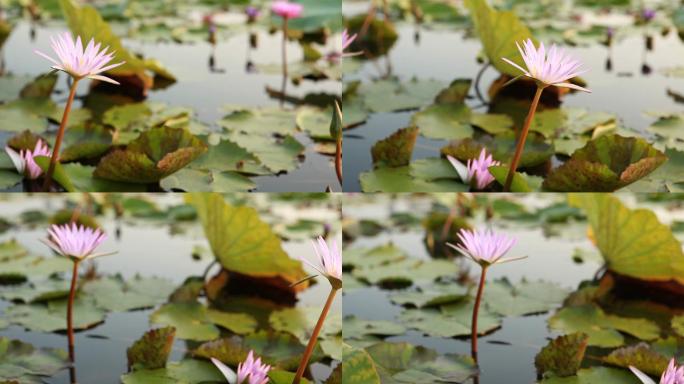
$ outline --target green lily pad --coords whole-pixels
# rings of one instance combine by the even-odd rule
[[[388,137],[375,143],[371,149],[373,164],[378,165],[392,167],[398,167],[407,166],[411,159],[418,132],[418,128],[414,126],[398,130]]]
[[[419,286],[414,290],[407,290],[396,292],[390,294],[390,300],[398,305],[417,307],[415,308],[436,307],[461,301],[468,297],[468,289],[462,285],[439,283],[434,283],[429,285]],[[491,287],[490,283],[487,288]]]
[[[471,117],[471,111],[466,105],[437,104],[429,107],[413,115],[411,123],[420,128],[421,135],[433,139],[446,139],[451,140],[468,138],[472,136],[473,130],[470,123]]]
[[[300,164],[299,155],[303,153],[305,148],[299,141],[292,136],[286,136],[282,138],[270,137],[271,136],[249,133],[232,132],[227,138],[255,156],[259,161],[264,166],[274,173],[289,171],[294,171]]]
[[[425,193],[430,192],[463,192],[468,190],[468,186],[455,180],[439,180],[433,181],[412,177],[409,167],[400,167],[396,168],[383,167],[362,173],[359,177],[363,192],[421,192]]]
[[[443,88],[444,84],[438,81],[432,80],[413,79],[403,83],[396,80],[381,80],[370,83],[362,83],[357,90],[358,94],[362,95],[366,108],[373,112],[390,112],[417,109],[432,101],[439,92]]]
[[[574,333],[568,335],[560,336],[554,339],[538,353],[535,359],[535,365],[538,375],[545,376],[552,374],[558,377],[576,376],[584,357],[588,343],[588,336],[583,333]]]
[[[643,139],[616,135],[606,135],[591,141],[584,147],[576,151],[568,161],[550,173],[544,182],[543,187],[548,190],[555,191],[583,191],[611,192],[624,187],[636,181],[650,173],[666,161],[667,157],[661,152],[654,148]]]
[[[68,364],[66,351],[54,349],[36,349],[30,344],[0,336],[0,380],[9,383],[15,383],[38,384],[43,382],[43,378],[51,376],[66,368]]]
[[[319,318],[321,309],[320,307],[298,307],[296,308],[287,308],[271,312],[269,318],[269,322],[272,328],[277,331],[290,333],[298,338],[302,344],[306,344],[310,340],[311,332],[315,326]],[[340,335],[342,331],[342,319],[340,313],[330,313],[327,317],[318,339],[326,339],[332,336]]]
[[[648,281],[666,281],[673,280],[684,285],[684,255],[679,241],[673,235],[669,227],[661,223],[652,211],[645,209],[628,209],[615,195],[598,194],[569,194],[569,204],[583,209],[591,226],[593,240],[611,269],[616,273]]]
[[[378,369],[382,382],[413,383],[449,382],[454,383],[464,382],[478,372],[474,361],[469,357],[452,354],[440,355],[434,350],[419,346],[415,346],[408,343],[393,343],[381,342],[365,349],[370,356]]]
[[[259,331],[243,338],[237,337],[224,338],[204,343],[192,352],[194,356],[205,358],[216,358],[230,366],[236,366],[246,358],[249,351],[253,350],[256,355],[260,356],[265,363],[284,370],[294,370],[298,367],[300,358],[305,348],[295,336],[286,333],[263,331]],[[321,359],[323,354],[317,344],[310,362],[312,363]]]
[[[143,133],[135,140],[130,143],[125,150],[115,150],[102,158],[95,171],[94,176],[105,179],[135,183],[154,183],[170,175],[184,167],[198,157],[207,150],[207,145],[186,130],[164,127],[152,129]]]
[[[195,302],[189,302],[185,303],[169,303],[162,306],[150,315],[150,321],[155,324],[176,327],[176,336],[181,339],[203,341],[216,339],[220,334],[219,330],[208,317],[207,308],[202,304]]]
[[[385,286],[399,286],[431,282],[440,277],[449,276],[455,276],[459,269],[455,263],[445,260],[422,260],[411,258],[406,259],[383,265],[363,268],[355,268],[352,272],[353,276],[363,281],[373,284]]]
[[[515,172],[510,189],[511,192],[522,193],[532,192],[540,189],[543,181],[542,177],[531,176],[524,173]],[[490,173],[501,186],[504,186],[510,168],[505,166],[493,166],[488,169]]]
[[[584,305],[575,307],[567,307],[562,309],[549,319],[549,328],[569,333],[582,332],[589,336],[588,345],[603,347],[618,347],[624,344],[624,338],[621,331],[643,340],[654,340],[659,336],[660,330],[657,324],[647,319],[639,318],[628,318],[607,314],[596,305]]]
[[[492,281],[488,283],[484,293],[483,300],[485,306],[490,310],[495,313],[506,316],[520,316],[546,312],[561,305],[563,300],[569,295],[569,291],[553,283],[542,281],[532,281],[522,280],[519,284],[513,285],[505,278]]]
[[[248,175],[268,175],[272,172],[265,168],[254,155],[232,142],[227,140],[223,140],[215,145],[209,145],[207,152],[189,165],[189,168],[195,169],[217,171],[233,171]]]
[[[244,109],[227,106],[229,114],[225,116],[218,122],[221,127],[230,132],[241,132],[248,135],[265,136],[277,134],[282,136],[293,135],[297,132],[297,115],[296,111],[286,110],[278,108]],[[326,123],[326,127],[329,125],[329,119]]]
[[[0,286],[0,298],[10,301],[21,302],[26,303],[43,302],[67,297],[69,292],[69,281],[54,278],[50,278],[42,280],[38,280],[34,278],[34,280],[23,284],[17,285]]]
[[[75,190],[79,191],[98,192],[144,192],[147,190],[146,185],[135,183],[128,183],[102,179],[93,177],[95,167],[82,165],[78,163],[67,164],[59,165],[65,176],[69,181]]]
[[[122,376],[121,380],[123,384],[198,384],[210,382],[224,382],[225,378],[217,368],[210,362],[191,359],[184,359],[179,362],[169,363],[166,368],[156,369],[139,369]]]
[[[234,313],[218,311],[218,310],[209,309],[207,312],[208,319],[215,324],[232,332],[238,334],[249,334],[254,332],[258,325],[257,320],[249,314],[243,313]]]
[[[65,299],[49,301],[47,305],[41,304],[20,304],[9,307],[5,312],[5,316],[12,323],[33,331],[44,332],[48,332],[63,331],[67,329],[66,322],[67,303]],[[74,329],[78,330],[89,329],[103,322],[106,315],[105,311],[97,307],[93,300],[76,298],[73,308],[74,314]]]
[[[443,306],[441,311],[430,309],[409,309],[402,312],[398,319],[402,324],[411,329],[417,330],[429,336],[442,337],[446,338],[471,335],[471,330],[472,312],[473,304],[469,302],[460,303]],[[483,308],[480,308],[478,320],[478,334],[485,334],[493,331],[500,327],[502,321],[500,317],[494,313]]]
[[[66,132],[64,138],[64,143],[65,147],[61,153],[59,158],[61,162],[69,162],[77,160],[82,160],[97,159],[102,155],[111,147],[112,137],[110,133],[101,126],[84,126],[80,126],[70,127]]]
[[[16,172],[5,170],[0,170],[0,189],[5,189],[10,188],[20,183],[23,179],[23,175],[19,174]]]
[[[162,302],[173,292],[174,287],[171,281],[159,278],[134,276],[136,277],[125,281],[119,276],[114,276],[110,277],[104,277],[94,280],[86,281],[81,288],[79,296],[83,295],[91,297],[98,307],[110,311],[123,312],[133,310],[153,307]]]
[[[354,339],[362,340],[368,336],[392,336],[401,335],[406,332],[406,328],[402,325],[395,322],[388,321],[370,320],[363,320],[354,316],[344,317],[343,326],[343,333],[345,340]]]
[[[330,117],[332,113],[332,109],[325,109],[310,107],[304,107],[299,109],[296,118],[297,126],[302,130],[308,132],[311,137],[316,140],[333,140],[330,129]]]
[[[249,191],[256,188],[256,184],[248,178],[239,173],[230,171],[224,172],[207,170],[191,169],[182,169],[177,172],[165,178],[160,181],[160,186],[166,190],[177,190],[197,192],[224,192]]]
[[[639,380],[629,371],[619,369],[604,367],[590,367],[592,368],[582,369],[578,371],[577,376],[567,377],[553,377],[544,379],[539,383],[544,384],[591,384],[595,383],[608,384],[638,384]]]
[[[418,179],[429,180],[452,179],[458,178],[458,175],[456,171],[449,161],[443,158],[424,158],[411,162],[409,165],[410,171],[410,175]]]
[[[280,237],[274,234],[269,225],[261,219],[255,209],[245,206],[234,206],[226,203],[222,196],[215,194],[198,194],[188,194],[185,199],[196,208],[212,250],[217,259],[226,269],[257,277],[280,277],[290,284],[297,282],[307,276],[301,266],[301,262],[290,259],[282,248]]]
[[[157,369],[165,367],[172,348],[175,336],[175,328],[171,327],[165,327],[148,331],[139,339],[135,341],[133,345],[127,349],[127,356],[128,366],[134,369]]]
[[[513,156],[517,143],[517,139],[514,132],[511,131],[493,136],[483,136],[477,139],[473,139],[469,138],[452,142],[440,150],[443,155],[450,155],[464,162],[470,159],[478,157],[482,149],[485,148],[487,152],[492,154],[493,158],[503,164],[509,163]],[[527,138],[519,164],[519,169],[541,165],[547,162],[554,155],[554,148],[552,144],[547,143],[541,135],[531,133]]]

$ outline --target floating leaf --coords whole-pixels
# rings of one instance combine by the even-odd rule
[[[611,192],[624,187],[646,176],[666,161],[667,157],[661,152],[654,148],[643,139],[616,135],[606,135],[591,141],[584,147],[576,151],[568,161],[550,173],[544,182],[543,187],[548,190],[555,191],[583,191]]]
[[[606,314],[598,307],[594,305],[585,305],[574,307],[567,307],[562,309],[549,319],[549,327],[568,333],[582,332],[589,336],[588,346],[617,347],[624,344],[624,338],[620,332],[626,333],[643,340],[654,340],[661,334],[658,325],[648,319],[638,318],[629,318]]]
[[[409,164],[415,144],[418,132],[418,127],[412,126],[397,131],[385,139],[375,143],[371,149],[373,164],[394,167],[406,166]]]
[[[286,136],[283,138],[277,138],[259,134],[245,134],[238,132],[233,132],[227,137],[233,142],[255,156],[259,161],[262,164],[272,172],[276,173],[295,170],[299,165],[299,155],[304,152],[305,148],[299,141],[292,136]]]
[[[519,283],[513,286],[506,278],[488,282],[483,298],[484,303],[490,311],[506,316],[519,316],[538,313],[543,313],[559,306],[570,292],[553,283],[541,281],[532,281],[523,280]]]
[[[375,363],[368,353],[364,350],[345,345],[343,349],[342,372],[342,383],[367,384],[381,384],[380,378],[377,372]]]
[[[413,115],[411,122],[415,125],[420,128],[421,135],[433,139],[448,139],[450,140],[467,138],[473,136],[473,130],[470,124],[471,114],[471,110],[465,105],[436,104],[429,107]]]
[[[466,336],[471,335],[472,312],[473,304],[469,302],[460,303],[447,305],[442,307],[442,311],[427,309],[410,309],[403,311],[399,317],[399,321],[408,328],[415,329],[429,336],[442,337],[449,337]],[[493,331],[501,326],[501,318],[492,312],[482,308],[481,307],[478,319],[478,334],[485,334]]]
[[[30,344],[24,343],[18,340],[14,340],[4,337],[0,337],[0,381],[7,384],[18,383],[36,384],[42,383],[44,377],[51,376],[67,367],[68,363],[66,351],[54,349],[36,349]]]
[[[406,328],[400,324],[390,321],[368,320],[363,320],[354,316],[344,317],[343,326],[343,333],[345,340],[354,339],[362,340],[368,336],[392,336],[401,335],[406,332]]]
[[[594,367],[586,369],[582,369],[578,371],[577,376],[567,377],[562,378],[554,377],[545,379],[540,382],[542,384],[593,384],[597,383],[604,384],[638,384],[639,380],[629,371],[619,369],[604,367]]]
[[[201,141],[186,130],[164,127],[152,129],[143,133],[135,140],[130,143],[125,150],[115,150],[102,158],[95,171],[94,176],[105,179],[135,183],[154,183],[176,172],[191,162],[207,150],[207,146]]]
[[[463,300],[468,297],[468,289],[461,285],[438,283],[416,287],[416,290],[408,290],[392,293],[389,300],[397,304],[406,306],[409,305],[417,308],[432,307],[438,307],[442,305],[449,304]]]
[[[249,314],[243,313],[234,313],[218,311],[218,310],[209,309],[207,312],[207,316],[210,321],[219,326],[229,330],[234,333],[239,334],[249,334],[254,332],[258,325],[257,320]]]
[[[439,180],[431,181],[416,177],[412,177],[409,167],[400,167],[396,168],[386,167],[382,167],[363,173],[359,176],[361,187],[364,192],[419,192],[423,193],[432,192],[463,192],[468,190],[468,186],[456,180]]]
[[[160,186],[166,190],[177,190],[197,192],[226,192],[249,191],[256,188],[256,184],[248,178],[239,173],[230,171],[226,172],[192,169],[182,169],[177,172],[165,178],[160,181]]]
[[[12,306],[5,310],[5,315],[9,321],[13,324],[19,325],[33,331],[44,332],[49,332],[62,331],[66,330],[66,321],[67,303],[66,299],[49,301],[47,305],[41,304],[22,304]],[[77,298],[74,302],[73,308],[74,314],[74,329],[78,330],[89,329],[103,322],[106,315],[105,311],[97,307],[92,300]]]
[[[564,377],[576,375],[580,367],[584,357],[588,343],[588,336],[583,333],[575,333],[567,335],[561,336],[554,339],[538,353],[535,359],[535,365],[538,375],[542,376],[546,376],[551,373],[559,377]]]
[[[433,100],[443,87],[443,83],[433,80],[425,80],[414,79],[403,83],[396,80],[381,80],[370,83],[362,83],[359,87],[358,94],[362,96],[366,107],[373,112],[388,112],[417,109]]]
[[[219,329],[212,323],[208,316],[206,307],[199,303],[187,302],[189,303],[169,303],[162,306],[150,315],[150,321],[155,324],[170,326],[175,327],[176,331],[176,336],[181,339],[201,341],[211,340],[219,337],[220,333]]]
[[[210,362],[191,359],[184,359],[179,362],[169,363],[166,368],[156,369],[139,369],[122,376],[121,381],[124,384],[198,384],[210,382],[224,382],[225,378],[217,368]]]
[[[645,373],[652,376],[658,376],[665,371],[668,365],[670,358],[663,355],[655,351],[646,343],[640,343],[633,346],[616,349],[602,359],[605,363],[625,368],[633,366]]]

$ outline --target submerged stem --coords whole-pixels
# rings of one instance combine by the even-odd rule
[[[473,313],[471,325],[471,355],[477,365],[478,349],[477,340],[478,334],[478,316],[486,278],[487,267],[483,265],[479,283],[478,288],[475,304],[473,309]]]
[[[73,363],[75,359],[74,346],[73,319],[73,305],[75,296],[77,279],[78,275],[78,271],[79,261],[75,259],[73,268],[72,277],[67,307],[67,330],[68,344],[69,360]]]
[[[299,384],[302,378],[312,353],[325,320],[334,300],[336,294],[339,288],[331,287],[331,290],[317,323],[313,331],[310,339],[301,360],[294,379],[293,380],[292,384]]]
[[[79,80],[79,79],[75,77],[71,86],[70,92],[60,125],[53,150],[48,170],[45,176],[43,187],[43,192],[48,192],[51,184],[52,178],[59,156],[60,149],[69,116],[72,106]]]
[[[542,93],[545,87],[541,86],[538,86],[527,116],[522,130],[519,136],[514,156],[511,162],[509,171],[505,182],[503,192],[509,192],[518,164],[520,160],[527,136],[537,108]]]

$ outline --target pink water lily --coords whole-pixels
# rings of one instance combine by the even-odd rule
[[[523,72],[523,76],[531,78],[535,80],[543,86],[552,86],[569,88],[591,93],[591,91],[567,81],[578,76],[586,72],[579,61],[573,58],[555,44],[547,51],[542,42],[537,50],[531,38],[524,42],[522,48],[517,42],[516,44],[525,63],[526,69],[506,58],[501,58],[505,61]]]
[[[279,0],[272,3],[271,7],[271,11],[281,17],[285,19],[291,19],[300,17],[302,14],[304,9],[302,4],[296,3],[291,2],[283,0]]]
[[[342,33],[342,52],[341,57],[351,57],[359,55],[363,53],[364,52],[344,52],[356,39],[358,36],[357,34],[351,35],[350,36],[347,29],[345,29]]]
[[[95,229],[74,223],[61,225],[52,225],[48,230],[49,237],[44,242],[56,252],[64,256],[81,261],[111,254],[112,253],[95,253],[96,248],[108,237],[100,228]]]
[[[269,381],[268,374],[272,367],[262,362],[260,357],[255,359],[253,351],[250,351],[246,359],[238,365],[237,374],[231,369],[220,361],[212,357],[211,360],[215,366],[219,369],[226,379],[229,384],[268,384]]]
[[[674,357],[670,362],[667,368],[663,373],[660,379],[659,384],[684,384],[684,366],[677,367]],[[656,384],[656,382],[647,375],[638,369],[632,366],[628,367],[639,379],[643,384]]]
[[[497,233],[490,229],[480,230],[473,230],[461,229],[458,234],[461,243],[457,245],[447,243],[447,245],[453,248],[482,266],[486,266],[513,261],[525,258],[526,257],[506,258],[502,258],[517,242],[515,238],[502,234]]]
[[[318,272],[325,277],[334,285],[341,285],[342,277],[342,255],[335,240],[332,241],[330,245],[326,242],[324,238],[319,236],[316,240],[312,242],[316,256],[316,263],[312,263],[306,258],[302,257],[301,260],[313,268]]]
[[[485,148],[483,148],[480,153],[479,157],[474,159],[469,159],[465,165],[455,158],[447,154],[447,158],[456,171],[463,182],[470,185],[478,190],[483,190],[492,183],[495,179],[491,174],[488,167],[501,165],[499,164],[501,163],[493,159],[492,155],[487,153]]]
[[[36,144],[33,150],[21,150],[17,152],[10,147],[6,145],[5,150],[15,167],[18,173],[22,174],[30,180],[34,180],[38,178],[42,175],[43,171],[35,162],[34,157],[39,156],[51,157],[51,152],[48,146],[43,141],[39,139]]]
[[[57,60],[37,50],[33,51],[55,64],[51,68],[65,72],[77,79],[87,78],[104,81],[115,84],[119,84],[118,82],[100,74],[124,64],[125,62],[121,62],[113,64],[108,64],[114,57],[114,52],[107,52],[109,47],[100,50],[101,44],[96,42],[92,38],[84,49],[80,35],[74,40],[70,32],[66,32],[56,37],[51,37],[51,45],[52,49],[57,56]]]

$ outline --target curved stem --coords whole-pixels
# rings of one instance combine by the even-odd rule
[[[479,86],[481,78],[486,70],[487,69],[488,69],[491,64],[491,62],[487,61],[481,68],[476,75],[474,87],[476,94],[478,98],[484,105],[488,105],[489,104],[484,98],[480,90]]]
[[[544,87],[538,86],[523,127],[519,137],[514,156],[511,162],[509,171],[505,182],[503,192],[509,192],[518,164],[519,163],[531,123],[534,117]]]
[[[308,364],[308,362],[312,354],[317,341],[318,337],[328,313],[331,307],[338,289],[332,288],[323,309],[306,348],[292,384],[299,384],[302,378]]]
[[[79,79],[74,78],[73,82],[71,86],[69,96],[65,108],[58,132],[52,154],[48,170],[45,176],[43,187],[43,192],[48,192],[51,184],[52,178],[59,156],[60,149],[69,116],[75,95]]]
[[[283,30],[282,53],[282,73],[283,77],[282,84],[282,95],[280,105],[282,107],[285,101],[286,87],[288,75],[287,52],[288,25],[288,18],[284,16],[283,21]]]
[[[341,135],[336,141],[336,148],[335,167],[338,180],[341,186],[342,186],[343,182],[342,163],[342,140]]]
[[[483,266],[482,270],[479,284],[475,304],[473,310],[471,333],[471,355],[477,365],[478,352],[478,348],[477,344],[478,338],[478,315],[485,284],[487,268]]]
[[[70,289],[68,300],[67,311],[67,330],[68,344],[69,360],[73,363],[75,359],[74,346],[73,318],[73,305],[75,296],[77,279],[78,275],[78,271],[79,261],[74,261],[71,284]]]

